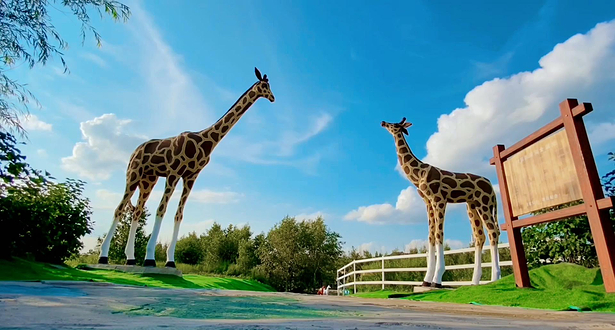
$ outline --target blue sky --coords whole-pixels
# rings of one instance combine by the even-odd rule
[[[200,130],[214,123],[255,80],[254,66],[269,76],[276,103],[260,100],[245,115],[216,149],[208,166],[201,172],[188,203],[180,233],[205,231],[215,220],[224,226],[249,224],[256,233],[266,231],[286,215],[308,218],[323,214],[327,224],[342,235],[346,248],[353,246],[374,251],[400,249],[423,243],[427,236],[425,207],[410,184],[398,171],[393,138],[379,125],[380,121],[398,121],[404,116],[413,123],[407,140],[416,155],[432,164],[453,171],[471,171],[497,181],[494,168],[487,165],[495,143],[510,145],[558,116],[558,103],[569,97],[593,103],[595,111],[585,118],[601,175],[610,169],[605,153],[614,151],[615,127],[615,4],[611,1],[520,1],[512,3],[477,1],[392,1],[379,3],[356,1],[174,1],[128,1],[134,15],[125,25],[93,16],[93,22],[103,37],[103,48],[96,48],[91,37],[81,46],[78,22],[68,13],[53,11],[54,24],[71,45],[65,53],[71,74],[62,74],[59,61],[29,71],[24,65],[13,69],[13,77],[27,84],[44,106],[26,120],[30,141],[24,149],[34,167],[46,169],[60,179],[69,177],[87,180],[87,195],[93,203],[94,233],[83,240],[88,248],[109,229],[113,210],[122,196],[126,162],[136,146],[147,139],[168,137],[190,130]],[[463,204],[447,208],[445,237],[455,248],[469,243],[471,231]],[[169,241],[177,199],[172,200],[162,226],[160,240]],[[160,180],[146,207],[156,209],[164,182]],[[145,230],[151,231],[153,216]]]

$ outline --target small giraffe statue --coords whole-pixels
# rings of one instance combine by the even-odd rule
[[[121,216],[125,212],[133,212],[133,219],[139,219],[143,211],[144,206],[151,192],[159,177],[166,177],[166,183],[164,193],[158,208],[152,233],[147,246],[144,266],[156,266],[154,255],[157,238],[160,230],[160,226],[169,201],[180,178],[183,182],[183,189],[175,218],[172,240],[167,250],[167,258],[166,267],[175,267],[174,255],[180,224],[183,218],[183,210],[197,176],[200,172],[209,162],[212,151],[249,108],[262,96],[273,103],[275,99],[271,91],[267,75],[262,76],[259,70],[255,67],[255,74],[258,79],[214,125],[198,132],[184,132],[177,136],[164,139],[155,139],[145,142],[136,148],[131,157],[127,167],[125,192],[121,201],[115,211],[111,227],[103,242],[98,263],[107,264],[110,243]],[[135,236],[139,221],[132,221],[125,252],[127,258],[126,265],[135,265],[134,248]],[[139,187],[139,196],[136,208],[132,206],[130,199]]]
[[[472,227],[475,244],[475,263],[472,283],[478,285],[482,275],[481,261],[482,251],[485,242],[484,225],[487,229],[489,235],[492,265],[491,281],[495,281],[500,278],[499,258],[497,246],[500,232],[497,220],[497,202],[494,190],[489,180],[483,177],[468,173],[453,173],[422,162],[413,154],[405,139],[404,134],[408,134],[407,130],[412,124],[406,121],[405,117],[398,123],[389,123],[382,121],[381,126],[385,128],[394,136],[397,149],[399,163],[407,177],[417,188],[418,194],[425,201],[429,222],[429,244],[427,260],[427,271],[422,285],[442,288],[442,276],[445,270],[443,243],[444,239],[443,232],[445,210],[447,203],[467,203],[467,210]]]

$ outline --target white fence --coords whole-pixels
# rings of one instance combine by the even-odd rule
[[[385,261],[390,260],[424,258],[428,257],[426,253],[411,254],[388,256],[357,260],[352,261],[343,267],[337,270],[337,295],[344,291],[344,288],[353,286],[353,293],[357,292],[356,285],[382,285],[382,290],[387,285],[403,285],[418,286],[422,285],[422,281],[385,281],[385,273],[398,272],[426,272],[427,267],[407,268],[385,268]],[[383,278],[379,281],[357,281],[357,274],[367,274],[370,273],[381,273]],[[381,269],[356,270],[356,265],[358,264],[381,261]],[[466,264],[462,265],[445,265],[445,270],[469,269],[473,269],[475,264]],[[463,253],[474,252],[474,247],[461,249],[444,251],[444,255],[459,254]],[[471,285],[472,281],[457,281],[455,282],[443,282],[442,285],[449,286],[458,286]],[[512,261],[500,261],[500,266],[512,266]],[[482,268],[491,268],[491,262],[482,262]],[[505,248],[509,248],[509,243],[503,243],[498,245],[498,249]],[[486,244],[483,248],[483,253],[491,247]],[[480,281],[480,284],[485,284],[491,281]],[[347,281],[352,277],[352,282]],[[348,271],[352,266],[352,271]]]

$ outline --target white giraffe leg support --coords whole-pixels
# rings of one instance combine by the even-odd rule
[[[108,255],[111,241],[114,235],[116,229],[119,222],[119,218],[116,218],[112,223],[109,231],[105,237],[101,246],[101,252],[100,254],[98,263],[103,264],[108,264]]]
[[[157,238],[159,234],[162,220],[162,217],[157,217],[155,218],[155,222],[153,228],[146,250],[146,255],[145,260],[155,260],[155,249],[157,242]]]
[[[167,261],[165,266],[168,266],[175,267],[174,258],[175,248],[178,238],[179,226],[180,228],[181,221],[176,221],[175,220],[172,240],[167,250]]]
[[[134,254],[134,248],[136,233],[138,226],[138,221],[132,221],[131,224],[128,238],[127,243],[125,249],[125,254],[127,259],[126,264],[129,265],[134,265],[137,263],[136,262]]]
[[[501,277],[500,267],[499,262],[499,252],[498,248],[496,243],[496,245],[490,245],[492,264],[492,268],[491,281],[496,281],[500,279]]]
[[[482,276],[482,246],[476,245],[475,246],[475,261],[474,266],[473,277],[472,281],[473,285],[478,285]]]
[[[444,251],[442,243],[436,244],[436,256],[437,254],[435,272],[432,283],[433,283],[437,285],[441,285],[442,281],[442,277],[444,273],[445,269]]]
[[[434,276],[435,270],[435,246],[431,244],[429,244],[427,256],[427,269],[426,274],[424,278],[424,282],[431,284],[431,282]]]

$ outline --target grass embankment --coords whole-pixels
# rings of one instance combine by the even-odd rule
[[[398,292],[386,291],[358,293],[354,296],[369,298],[394,298],[399,297],[410,300],[461,303],[465,304],[474,303],[489,305],[511,306],[555,310],[566,310],[575,309],[605,312],[615,312],[615,294],[606,294],[599,268],[589,269],[573,264],[558,264],[540,267],[529,272],[533,288],[527,289],[516,288],[513,275],[507,276],[496,282],[485,285],[463,287],[453,290],[440,290],[417,294],[403,294]]]
[[[27,261],[22,259],[15,259],[11,261],[0,260],[0,281],[26,281],[59,280],[105,282],[125,285],[146,286],[150,287],[171,288],[214,289],[261,291],[274,291],[271,287],[253,280],[225,277],[218,277],[190,274],[184,274],[182,278],[170,275],[149,274],[145,275],[103,270],[81,270],[73,268]]]

